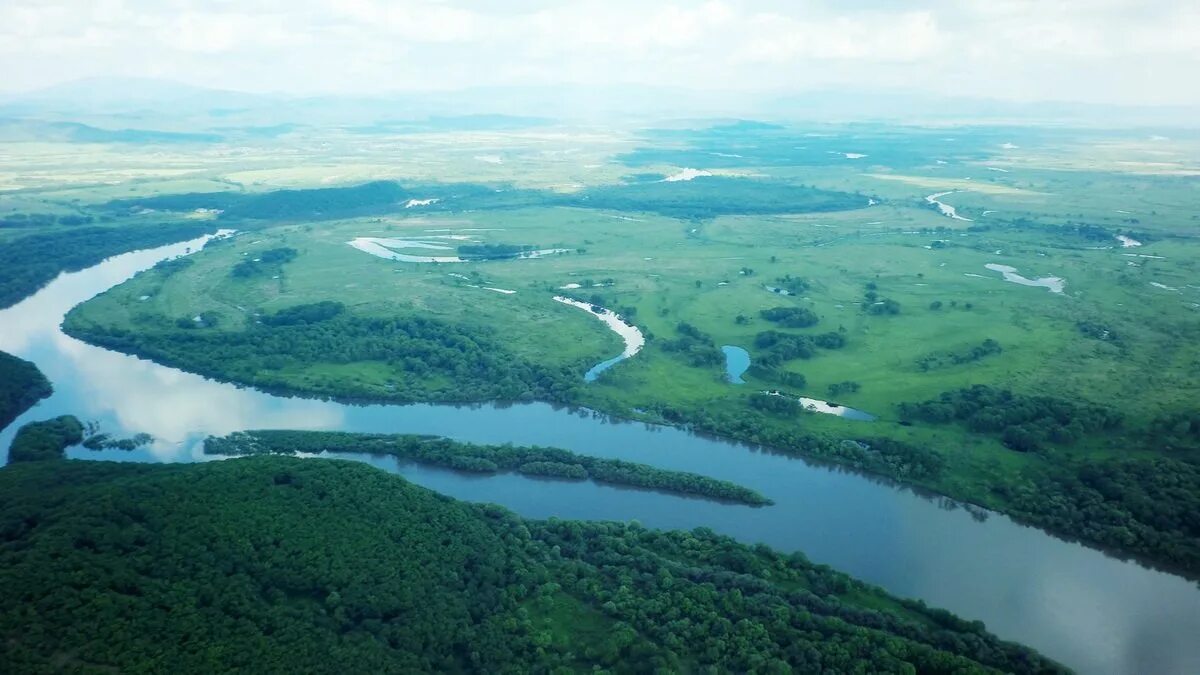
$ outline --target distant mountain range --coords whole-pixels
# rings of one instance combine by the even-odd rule
[[[1195,128],[1200,122],[1200,109],[1180,106],[1169,107],[1097,105],[1063,102],[1019,102],[939,96],[889,89],[858,91],[834,89],[796,93],[734,93],[631,85],[476,88],[454,91],[387,93],[371,96],[310,96],[237,92],[151,79],[88,78],[25,93],[0,96],[0,137],[13,137],[15,119],[26,125],[23,132],[84,141],[212,142],[231,130],[237,133],[265,129],[280,133],[299,125],[350,127],[361,132],[442,129],[503,129],[546,125],[555,120],[568,124],[610,122],[661,124],[667,120],[737,118],[784,122],[882,122],[924,124],[1050,124],[1095,127]],[[42,129],[27,126],[32,119],[51,125]]]

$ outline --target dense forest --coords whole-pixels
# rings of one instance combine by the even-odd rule
[[[0,243],[0,269],[5,271],[0,277],[0,308],[11,306],[44,286],[62,272],[77,271],[95,264],[108,257],[133,250],[160,246],[198,237],[214,229],[211,224],[189,222],[144,226],[124,225],[117,227],[87,226],[58,231],[32,234]]]
[[[1052,397],[1024,395],[985,385],[976,385],[971,387],[942,393],[939,398],[918,403],[903,403],[898,406],[901,417],[907,420],[920,420],[933,423],[962,422],[974,432],[998,435],[1005,446],[1017,451],[1028,452],[1037,451],[1044,443],[1071,444],[1088,434],[1119,427],[1123,419],[1118,412],[1099,406]]]
[[[691,473],[666,470],[643,464],[581,455],[557,448],[466,444],[443,438],[425,436],[309,431],[258,430],[231,434],[222,438],[210,437],[205,440],[205,453],[220,455],[293,454],[297,452],[316,453],[358,453],[393,456],[417,462],[463,471],[490,473],[514,471],[529,475],[578,480],[591,479],[597,482],[698,496],[758,506],[772,504],[770,500],[755,491],[731,482]]]
[[[283,219],[333,217],[347,217],[394,210],[400,201],[410,197],[410,192],[395,182],[378,181],[351,187],[279,190],[257,193],[225,191],[160,195],[113,201],[105,205],[107,209],[120,212],[144,209],[172,211],[190,211],[201,208],[220,211],[223,218],[253,219],[274,218]]]
[[[0,217],[0,229],[37,228],[43,228],[55,225],[59,225],[71,227],[89,224],[95,220],[94,216],[89,215],[71,214],[27,213],[19,212]]]
[[[1066,536],[1099,543],[1103,546],[1152,558],[1177,571],[1185,571],[1194,576],[1200,573],[1200,465],[1167,457],[1098,459],[1085,463],[1070,462],[1039,472],[1028,472],[1017,485],[996,485],[991,491],[1002,500],[1006,510],[1019,520],[1041,526]]]
[[[1200,410],[1195,410],[1188,412],[1180,412],[1162,415],[1155,418],[1152,422],[1149,429],[1149,440],[1163,449],[1176,453],[1191,452],[1194,459],[1200,459],[1200,414]]]
[[[845,163],[849,135],[831,134],[827,137],[798,133],[794,130],[758,122],[740,120],[732,123],[699,129],[656,129],[644,131],[645,144],[615,158],[623,164],[633,167],[658,165],[733,168],[781,166],[825,166]],[[928,145],[936,139],[935,131],[906,129],[904,133],[855,130],[852,137],[853,150],[874,163],[895,168],[927,165],[929,161]],[[987,155],[974,148],[964,147],[960,161],[983,160]]]
[[[642,182],[620,185],[593,187],[560,199],[571,205],[590,208],[651,212],[682,219],[701,219],[730,214],[757,214],[823,212],[860,208],[866,206],[866,198],[856,195],[785,183],[736,177],[707,176],[686,181],[664,182]]]
[[[642,182],[594,187],[567,196],[547,191],[508,188],[498,191],[494,186],[460,183],[402,185],[392,181],[376,181],[354,186],[279,190],[258,193],[230,191],[160,195],[110,201],[101,210],[113,214],[135,213],[147,209],[182,212],[205,209],[218,211],[222,222],[242,221],[238,229],[246,229],[246,221],[322,220],[380,215],[400,210],[408,199],[438,200],[422,207],[422,211],[450,211],[513,208],[541,205],[557,205],[587,208],[654,212],[676,218],[699,219],[729,214],[755,214],[825,212],[859,208],[868,204],[865,196],[800,185],[747,178],[710,176],[688,181],[662,182]]]
[[[438,200],[422,207],[422,211],[442,211],[472,208],[508,208],[534,205],[547,199],[540,191],[509,189],[499,192],[492,186],[463,183],[402,185],[392,181],[375,181],[354,186],[277,190],[257,193],[228,191],[218,192],[170,194],[111,201],[104,205],[105,210],[118,213],[133,212],[144,208],[181,212],[201,208],[219,210],[221,220],[255,221],[260,220],[323,220],[380,215],[403,209],[407,199]]]
[[[53,390],[50,383],[34,364],[0,350],[0,429],[5,428],[19,416],[43,398],[50,396]]]
[[[69,414],[51,419],[25,424],[17,431],[9,450],[8,463],[34,462],[61,459],[65,456],[65,448],[81,443],[84,435],[84,427],[78,419]]]
[[[371,399],[404,402],[430,401],[535,400],[567,403],[582,381],[577,368],[548,366],[515,356],[485,330],[422,317],[365,318],[345,314],[332,303],[273,315],[263,325],[253,324],[240,331],[217,331],[203,326],[213,325],[207,320],[186,331],[172,330],[168,341],[152,330],[132,331],[82,323],[74,312],[69,313],[63,329],[71,335],[95,344],[213,377],[254,385],[264,390],[289,391],[347,399]],[[280,370],[304,368],[312,364],[348,364],[374,361],[391,367],[392,381],[382,386],[360,381],[352,389],[345,381],[313,378],[301,388],[291,379],[276,375]]]
[[[892,597],[797,555],[746,546],[704,530],[664,533],[624,524],[524,520],[501,508],[457,502],[360,463],[274,457],[255,457],[188,465],[151,465],[70,461],[19,464],[0,469],[0,630],[4,637],[0,668],[5,672],[109,671],[310,673],[471,671],[488,672],[658,671],[975,673],[980,672],[1059,672],[1063,669],[1026,648],[997,640],[978,623]]]

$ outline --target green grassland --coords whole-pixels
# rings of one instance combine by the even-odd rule
[[[1186,425],[1166,443],[1162,424],[1195,413],[1200,387],[1200,289],[1195,287],[1200,250],[1194,223],[1195,177],[1126,171],[1108,159],[1091,172],[1067,166],[1095,140],[1083,135],[1069,149],[1042,133],[1008,129],[950,133],[944,130],[810,137],[786,129],[652,132],[638,143],[600,143],[585,153],[616,152],[603,165],[628,164],[565,192],[544,187],[577,179],[558,154],[520,181],[506,181],[530,189],[501,206],[405,209],[359,217],[284,218],[205,249],[182,271],[145,273],[71,312],[66,326],[72,334],[227,379],[311,394],[402,400],[458,400],[473,396],[470,371],[414,372],[402,359],[221,363],[194,355],[196,341],[251,340],[271,330],[256,322],[285,308],[325,301],[343,303],[347,320],[424,317],[478,336],[512,363],[538,364],[576,383],[552,387],[556,399],[628,417],[687,425],[875,471],[1001,510],[1053,530],[1195,571],[1200,570],[1195,523],[1197,430]],[[975,385],[1117,410],[1125,417],[1119,431],[1090,431],[1074,443],[1045,442],[1035,453],[1011,450],[996,433],[973,431],[964,424],[902,419],[897,406]],[[696,365],[665,347],[686,322],[715,345],[743,345],[757,361],[768,355],[754,341],[763,330],[810,336],[837,331],[847,344],[783,363],[779,371],[805,375],[806,387],[780,386],[778,376],[751,370],[744,385],[728,384],[719,363]],[[385,261],[347,245],[355,237],[421,238],[449,232],[474,236],[482,243],[572,249],[571,253],[536,259],[434,264]],[[585,386],[580,379],[588,366],[621,352],[620,341],[597,320],[551,299],[560,292],[618,310],[651,338],[643,351]],[[853,406],[879,416],[874,422],[752,408],[750,393],[773,388]],[[231,273],[238,263],[282,246],[298,255],[269,273],[242,279]],[[727,175],[677,183],[620,182],[620,175],[669,174],[681,167],[711,168]],[[780,328],[759,315],[773,307],[810,308],[821,320],[809,329]],[[1056,276],[1067,280],[1064,293],[1010,283],[984,265],[1007,264],[1029,278]],[[487,185],[507,163],[473,162],[474,154],[446,175]],[[1148,468],[1151,474],[1180,476],[1178,485],[1130,485],[1129,472]],[[972,221],[947,219],[923,201],[926,195],[949,190],[943,199]],[[988,340],[999,343],[1001,352],[957,364],[951,358]],[[807,289],[794,297],[765,290],[786,276],[807,280]],[[499,153],[515,162],[535,164],[527,136]],[[872,314],[865,291],[899,304],[899,314]],[[179,328],[179,319],[216,316],[211,328]],[[849,381],[860,387],[831,397],[828,386]],[[1118,233],[1134,235],[1144,246],[1121,248]],[[1086,468],[1101,467],[1110,480],[1093,480]],[[834,148],[867,155],[854,160],[833,154]],[[843,439],[855,439],[870,450],[848,450]],[[836,194],[847,195],[839,210],[827,210]],[[1121,510],[1094,521],[1105,504]],[[602,285],[561,292],[567,283]],[[238,219],[220,218],[217,225],[239,228]],[[536,387],[524,381],[511,398]],[[503,295],[474,285],[514,290]],[[684,190],[694,202],[678,208]],[[104,342],[115,330],[125,342]],[[656,193],[670,208],[653,206]]]

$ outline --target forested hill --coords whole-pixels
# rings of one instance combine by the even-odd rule
[[[599,666],[623,671],[700,670],[779,672],[1054,672],[1058,666],[1017,645],[1000,642],[978,625],[892,597],[804,559],[740,545],[707,532],[659,533],[633,525],[525,521],[500,508],[459,503],[357,462],[253,457],[192,465],[148,465],[71,461],[21,463],[0,470],[0,672],[104,670],[187,673],[246,672],[570,672]]]

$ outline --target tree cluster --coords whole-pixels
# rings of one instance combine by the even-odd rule
[[[1080,333],[1087,337],[1098,340],[1115,343],[1120,343],[1120,338],[1119,334],[1101,322],[1090,320],[1082,320],[1077,322],[1076,326]]]
[[[878,285],[874,282],[868,282],[865,286],[863,297],[862,306],[865,312],[870,315],[896,315],[900,313],[901,307],[898,302],[889,298],[881,297],[878,291]]]
[[[75,313],[69,314],[63,329],[75,336],[101,346],[147,358],[214,378],[256,386],[265,390],[303,393],[349,400],[433,401],[532,400],[567,402],[581,382],[577,370],[567,366],[551,366],[517,357],[487,331],[419,316],[379,318],[358,317],[344,312],[318,322],[275,325],[248,323],[243,330],[180,330],[164,324],[161,329],[128,329],[75,321]],[[345,364],[373,362],[390,378],[387,385],[320,377],[300,377],[289,371],[302,371],[316,364]],[[283,315],[285,321],[328,312],[332,307],[323,304],[321,309],[305,308]]]
[[[788,416],[796,416],[803,408],[795,397],[759,392],[748,395],[748,404],[754,409],[777,415]]]
[[[262,316],[259,320],[264,324],[270,326],[286,326],[314,324],[331,319],[343,313],[345,309],[344,303],[333,301],[319,301],[321,302],[296,305],[278,311],[273,314]]]
[[[77,271],[96,264],[108,257],[135,249],[155,247],[197,237],[212,229],[204,223],[188,222],[148,226],[127,224],[118,227],[89,226],[59,231],[31,234],[3,241],[0,246],[0,308],[11,306],[44,286],[62,272]]]
[[[992,489],[1017,519],[1105,546],[1149,557],[1176,570],[1182,569],[1194,575],[1200,572],[1200,468],[1195,463],[1164,457],[1108,459],[1069,465],[1042,472],[1029,472],[1015,485],[996,486]]]
[[[689,323],[681,322],[676,325],[675,331],[676,335],[674,339],[658,341],[659,346],[665,351],[679,355],[691,365],[697,367],[707,367],[721,364],[724,360],[724,355],[710,336]]]
[[[598,482],[672,492],[761,506],[773,503],[755,491],[733,483],[691,473],[660,469],[648,465],[582,455],[556,448],[466,444],[443,438],[424,436],[305,431],[260,430],[234,433],[222,438],[210,437],[205,441],[205,453],[221,455],[289,454],[298,452],[317,453],[390,455],[418,462],[457,470],[484,473],[515,471],[525,474],[576,479],[592,479]]]
[[[472,244],[460,245],[457,250],[460,257],[481,260],[491,260],[515,258],[522,254],[538,249],[537,245],[519,245],[499,243],[495,244]]]
[[[944,392],[938,398],[918,403],[903,403],[898,406],[901,417],[907,420],[920,420],[933,423],[962,422],[972,431],[997,435],[1008,448],[1023,452],[1036,451],[1044,443],[1072,444],[1087,434],[1119,427],[1123,418],[1118,412],[1104,407],[1047,396],[1030,396],[984,385]]]
[[[59,225],[71,227],[89,224],[95,220],[94,216],[89,215],[71,214],[60,215],[45,213],[14,213],[0,218],[0,229],[11,228],[41,228]]]
[[[844,394],[857,393],[861,388],[861,384],[855,381],[844,381],[828,385],[827,390],[830,395],[834,397],[840,396]]]
[[[999,354],[1003,351],[1001,346],[996,340],[989,338],[979,344],[963,350],[938,352],[925,355],[916,359],[916,365],[919,370],[926,372],[956,365],[961,365],[976,362],[990,356]]]
[[[594,187],[560,197],[559,201],[572,206],[630,212],[652,212],[680,219],[705,219],[730,214],[758,214],[838,211],[861,207],[863,202],[855,195],[786,183],[734,177],[707,176],[692,180],[670,182],[658,181]]]
[[[754,344],[762,353],[755,358],[755,362],[766,368],[775,368],[788,361],[796,359],[809,359],[816,355],[816,348],[839,349],[847,343],[843,332],[833,331],[812,336],[808,335],[798,335],[775,330],[768,330],[756,334]]]
[[[750,367],[747,372],[750,376],[778,384],[786,388],[795,389],[804,389],[807,385],[806,377],[802,374],[784,370],[777,367],[765,367],[756,363]]]
[[[3,429],[40,400],[51,395],[53,391],[51,384],[34,364],[0,350],[0,429]]]
[[[10,446],[8,459],[9,463],[33,462],[62,459],[66,448],[80,443],[83,439],[83,424],[72,415],[65,415],[47,420],[25,424],[19,429]]]
[[[282,265],[295,259],[299,253],[296,249],[288,247],[278,247],[280,248],[269,249],[256,254],[254,258],[249,258],[238,263],[231,268],[231,276],[242,279],[271,274],[278,274]]]
[[[775,283],[776,287],[781,289],[787,291],[789,295],[801,295],[810,289],[813,285],[806,279],[788,274],[781,277],[776,278]]]
[[[762,318],[788,328],[806,328],[816,325],[819,321],[819,317],[811,309],[798,307],[775,307],[760,311]]]

